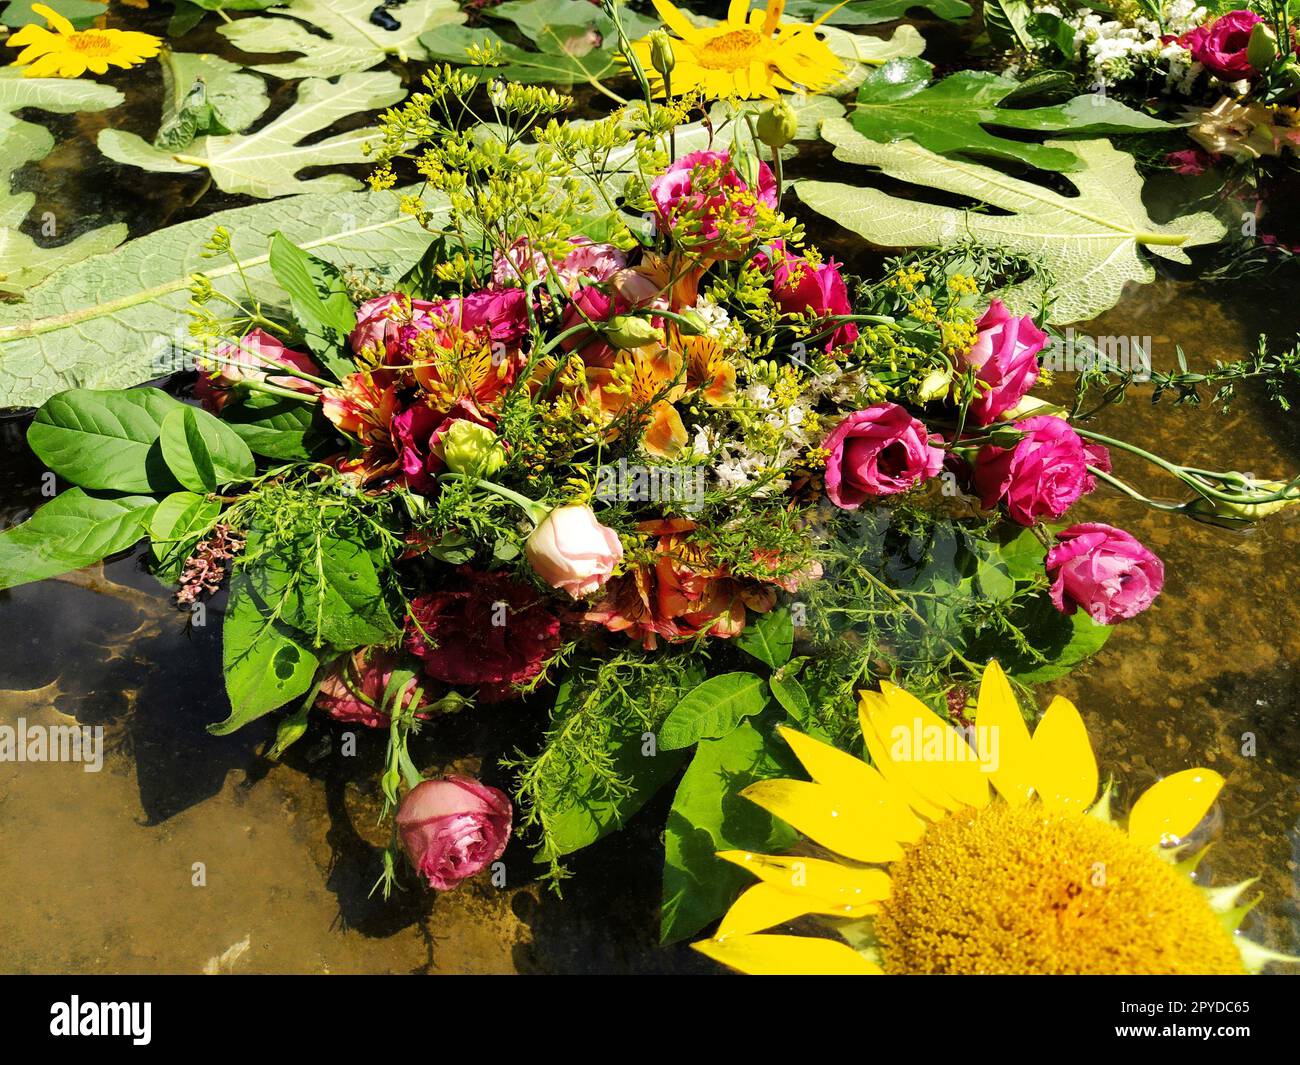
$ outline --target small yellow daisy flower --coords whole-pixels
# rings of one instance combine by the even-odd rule
[[[668,0],[652,0],[665,25],[678,37],[671,42],[675,62],[670,76],[673,95],[688,95],[700,90],[707,98],[776,99],[780,92],[801,88],[812,92],[835,82],[842,74],[842,65],[826,43],[817,37],[815,29],[827,15],[813,24],[780,22],[786,0],[768,0],[766,11],[750,10],[750,0],[731,0],[726,20],[708,28],[697,28]],[[657,95],[664,95],[664,78],[653,68],[650,36],[632,43],[633,50],[653,84]]]
[[[760,780],[741,793],[800,831],[820,852],[772,856],[740,851],[719,854],[760,878],[730,907],[713,938],[693,945],[704,954],[742,972],[758,974],[1157,974],[1257,972],[1268,959],[1294,961],[1236,934],[1253,903],[1238,904],[1253,880],[1210,891],[1191,879],[1198,858],[1177,862],[1179,847],[1213,804],[1225,780],[1209,768],[1187,769],[1162,779],[1137,799],[1123,829],[1110,819],[1108,787],[1098,800],[1099,772],[1083,721],[1073,704],[1055,698],[1031,736],[1005,675],[994,661],[981,678],[974,728],[954,729],[909,693],[884,682],[880,693],[862,692],[858,717],[872,765],[791,729],[781,731],[812,780]],[[840,937],[755,933],[811,916]]]
[[[31,64],[24,73],[24,77],[79,77],[88,70],[96,75],[106,73],[110,64],[123,68],[134,66],[159,53],[161,38],[141,32],[106,29],[76,30],[66,18],[43,4],[32,4],[32,10],[46,19],[49,29],[32,24],[21,27],[8,40],[7,45],[25,49],[15,58],[13,66]]]

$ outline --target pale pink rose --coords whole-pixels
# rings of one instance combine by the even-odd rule
[[[539,576],[554,588],[564,590],[575,600],[597,591],[609,578],[615,565],[622,559],[623,550],[616,532],[598,522],[591,508],[583,505],[556,508],[540,523],[527,540],[525,549],[527,558]]]
[[[396,824],[401,844],[412,864],[433,889],[442,891],[451,889],[497,860],[505,850],[511,832],[512,808],[506,794],[471,778],[454,775],[440,780],[426,780],[417,785],[404,797],[396,815]]]
[[[1057,609],[1070,616],[1081,606],[1096,623],[1106,625],[1133,617],[1147,609],[1163,588],[1164,568],[1161,560],[1128,532],[1102,523],[1080,523],[1057,533],[1057,543],[1045,557],[1045,569],[1052,582],[1050,594]]]
[[[1037,381],[1039,370],[1037,355],[1047,343],[1048,336],[1036,327],[1029,316],[1013,317],[1001,301],[995,298],[977,324],[978,336],[972,348],[962,356],[962,361],[975,371],[981,387],[970,404],[969,415],[975,425],[986,425],[996,421],[1016,405]]]
[[[400,665],[396,653],[379,648],[362,648],[335,661],[321,683],[315,704],[336,720],[347,723],[358,723],[374,728],[387,728],[391,721],[390,714],[382,709],[392,673]],[[395,696],[394,701],[409,705],[418,684],[423,689],[420,707],[428,703],[428,685],[413,677],[403,688],[400,697]],[[423,718],[429,715],[417,712]]]
[[[493,272],[493,284],[499,288],[524,286],[532,280],[545,278],[553,267],[557,279],[568,292],[583,278],[596,282],[608,280],[612,275],[626,266],[626,255],[612,245],[595,242],[581,236],[569,238],[572,250],[555,264],[548,262],[547,256],[533,248],[528,238],[521,237],[504,253],[494,253]]]

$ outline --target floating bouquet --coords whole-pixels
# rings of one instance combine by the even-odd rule
[[[1073,403],[1058,407],[1032,396],[1051,337],[1038,326],[1051,286],[1030,261],[963,245],[893,261],[877,283],[850,276],[781,211],[781,151],[797,125],[787,105],[733,105],[692,124],[694,100],[655,101],[645,68],[625,49],[646,98],[593,121],[561,121],[571,99],[552,90],[490,81],[481,116],[478,71],[435,68],[421,92],[384,116],[372,184],[381,191],[414,174],[396,204],[436,236],[428,256],[396,291],[375,291],[364,274],[341,271],[276,235],[269,264],[291,304],[267,307],[253,289],[235,299],[194,276],[190,332],[204,346],[191,405],[157,388],[63,391],[41,406],[27,436],[34,453],[71,486],[0,540],[0,587],[80,567],[149,539],[149,565],[193,614],[229,579],[222,640],[230,717],[209,727],[218,735],[283,710],[270,757],[279,758],[319,714],[387,734],[382,788],[392,828],[381,877],[385,892],[401,877],[401,854],[432,888],[448,889],[499,859],[517,822],[555,878],[562,858],[617,828],[685,767],[666,834],[664,937],[691,936],[725,909],[745,875],[714,862],[713,849],[781,844],[788,830],[771,816],[725,817],[723,800],[747,785],[792,771],[781,723],[844,751],[858,749],[855,692],[885,675],[961,722],[969,690],[995,655],[1018,691],[1064,672],[1103,643],[1110,624],[1145,611],[1163,587],[1162,562],[1127,532],[1101,523],[1062,524],[1071,505],[1102,482],[1144,500],[1111,466],[1120,451],[1155,463],[1191,493],[1189,500],[1150,504],[1209,520],[1246,523],[1296,500],[1296,486],[1184,467],[1086,428],[1089,416],[1123,394],[1122,380],[1089,408],[1097,375],[1083,374]],[[512,699],[547,721],[540,744],[505,762],[522,816],[501,790],[465,776],[425,779],[411,738],[446,714]],[[1215,377],[1183,371],[1154,378],[1186,399]],[[660,84],[673,68],[671,43],[660,35],[644,50]],[[1011,310],[995,292],[1039,292],[1038,315]],[[204,254],[233,260],[228,232],[217,230]]]

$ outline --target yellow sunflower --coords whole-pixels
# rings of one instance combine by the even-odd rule
[[[46,19],[49,29],[32,24],[21,27],[8,40],[8,46],[25,48],[14,60],[14,65],[31,64],[23,75],[27,77],[79,77],[88,70],[96,75],[106,73],[110,64],[123,68],[129,68],[157,55],[161,44],[160,38],[146,33],[111,29],[90,29],[78,32],[66,18],[43,4],[32,4],[32,10]]]
[[[750,10],[750,0],[731,0],[726,20],[706,28],[698,28],[669,0],[654,0],[654,5],[665,25],[680,39],[672,39],[675,63],[670,76],[674,96],[702,92],[707,98],[777,98],[780,90],[790,91],[800,87],[811,92],[834,83],[841,76],[842,65],[826,43],[817,37],[815,29],[831,12],[812,24],[780,22],[786,0],[769,0],[766,11]],[[650,37],[632,43],[633,50],[653,84],[657,95],[665,95],[664,79],[652,66]]]
[[[973,729],[954,729],[909,693],[886,683],[880,693],[861,693],[860,724],[872,765],[791,729],[781,731],[812,780],[775,779],[756,782],[742,793],[822,847],[824,854],[771,856],[738,851],[718,854],[759,877],[723,918],[714,937],[693,946],[729,967],[753,974],[1072,973],[1210,973],[1256,971],[1269,959],[1294,961],[1235,934],[1252,905],[1237,902],[1254,880],[1213,891],[1197,887],[1191,876],[1202,853],[1179,863],[1180,844],[1202,819],[1224,784],[1220,774],[1199,767],[1163,778],[1137,799],[1124,830],[1110,820],[1108,787],[1098,801],[1098,769],[1083,721],[1072,703],[1057,697],[1030,736],[1003,670],[991,662],[982,677]],[[755,934],[810,915],[841,937]]]

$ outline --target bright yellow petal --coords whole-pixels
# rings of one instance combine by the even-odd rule
[[[745,935],[728,937],[725,941],[709,940],[693,943],[694,948],[717,962],[749,975],[883,975],[882,970],[843,942],[824,938],[780,935]]]
[[[79,53],[69,51],[62,53],[58,76],[66,78],[78,77],[86,71],[88,61]]]
[[[1179,841],[1190,833],[1202,819],[1217,797],[1225,781],[1219,773],[1205,768],[1193,768],[1169,775],[1153,785],[1135,802],[1129,815],[1128,834],[1132,840],[1142,846],[1156,846],[1167,838],[1172,842]]]
[[[829,789],[817,784],[798,780],[775,779],[759,781],[746,787],[741,794],[822,846],[855,861],[871,863],[893,861],[902,857],[902,849],[889,831],[860,807],[846,804]]]
[[[52,30],[63,36],[68,36],[74,33],[75,29],[70,21],[56,11],[43,4],[31,4],[31,10],[45,19]]]
[[[653,0],[654,6],[664,24],[685,41],[694,42],[700,39],[703,34],[686,18],[685,14],[668,0]]]
[[[734,26],[744,26],[748,20],[749,14],[749,0],[730,0],[727,15],[726,22]]]
[[[889,897],[891,888],[889,876],[879,869],[860,868],[822,859],[795,855],[770,856],[744,851],[724,851],[716,855],[758,876],[771,889],[801,898],[806,911],[846,917],[859,917],[875,911],[878,903]]]
[[[778,26],[785,7],[785,0],[768,0],[761,33],[765,36],[771,36]]]
[[[914,810],[922,817],[931,821],[939,820],[949,812],[946,808],[925,798],[912,784],[908,775],[897,767],[889,758],[886,744],[877,733],[873,724],[876,703],[883,703],[883,697],[878,693],[861,691],[859,706],[859,721],[865,744],[872,762],[892,789]]]
[[[856,757],[789,728],[781,727],[780,732],[810,776],[846,804],[861,807],[897,841],[915,843],[924,831],[924,823],[912,813],[904,799],[885,780],[876,769]]]
[[[55,52],[38,58],[25,72],[25,77],[34,77],[39,78],[59,76],[59,71],[62,60],[61,56]]]
[[[766,883],[758,883],[743,892],[721,920],[715,939],[724,940],[732,936],[744,936],[783,924],[813,912],[821,912],[816,899],[787,893]]]
[[[1007,677],[996,661],[991,661],[983,673],[978,694],[976,715],[977,741],[989,749],[981,751],[992,770],[989,775],[994,787],[1008,802],[1017,805],[1027,801],[1032,791],[1031,737]]]
[[[1078,711],[1070,701],[1058,696],[1052,702],[1037,726],[1031,742],[1033,785],[1044,805],[1053,808],[1085,809],[1095,801],[1099,780],[1098,769],[1086,728]]]

